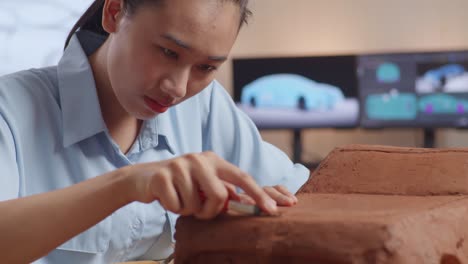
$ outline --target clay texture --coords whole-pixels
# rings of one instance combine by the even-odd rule
[[[468,263],[468,246],[464,240],[468,235],[468,212],[467,171],[468,151],[459,149],[436,150],[353,145],[333,150],[299,192],[299,204],[293,207],[281,209],[281,217],[244,217],[224,215],[212,221],[201,221],[191,217],[180,217],[176,229],[176,264],[209,263],[318,263],[322,264],[331,263],[376,263],[389,264],[412,263],[445,264]]]

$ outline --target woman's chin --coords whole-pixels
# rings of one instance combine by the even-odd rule
[[[149,110],[146,110],[143,112],[132,113],[132,117],[133,116],[138,119],[143,121],[151,119],[155,117],[161,113],[154,112]]]

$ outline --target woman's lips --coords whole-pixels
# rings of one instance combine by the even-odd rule
[[[144,99],[145,102],[148,107],[153,111],[159,113],[163,113],[167,111],[169,107],[170,106],[166,106],[162,105],[156,101],[150,98],[145,96]]]

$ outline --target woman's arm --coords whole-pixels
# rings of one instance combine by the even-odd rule
[[[0,246],[2,253],[2,262],[9,263],[29,263],[43,256],[68,240],[99,222],[119,208],[129,203],[132,199],[129,194],[130,178],[123,170],[117,170],[106,174],[80,183],[73,186],[55,191],[7,201],[0,202]]]
[[[274,215],[277,211],[276,204],[265,191],[256,184],[253,178],[211,152],[189,154],[169,160],[128,166],[63,189],[51,192],[8,201],[0,202],[0,247],[2,251],[2,260],[6,263],[24,263],[32,261],[43,256],[71,238],[96,224],[121,207],[133,201],[148,203],[158,200],[165,209],[183,215],[194,215],[199,218],[206,219],[212,218],[220,213],[226,200],[230,196],[237,196],[228,185],[239,186],[266,212]],[[206,194],[206,201],[202,203],[199,196],[200,190]]]

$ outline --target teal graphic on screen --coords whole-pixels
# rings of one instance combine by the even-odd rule
[[[405,93],[402,94],[398,93],[391,93],[387,94],[376,94],[368,96],[366,100],[366,111],[368,118],[372,119],[383,120],[411,120],[416,118],[417,114],[417,100],[415,94]]]
[[[391,83],[398,82],[400,79],[400,69],[397,64],[389,62],[385,62],[380,65],[377,70],[377,78],[379,82],[384,83]]]
[[[370,128],[391,127],[421,127],[425,128],[448,127],[468,127],[468,50],[459,50],[457,51],[450,51],[403,53],[371,54],[359,56],[357,60],[357,69],[359,93],[361,103],[361,111],[360,122],[361,126]]]
[[[428,114],[461,114],[465,113],[468,108],[468,100],[464,99],[459,99],[453,96],[446,94],[435,94],[431,95],[420,97],[419,104],[419,111]]]

